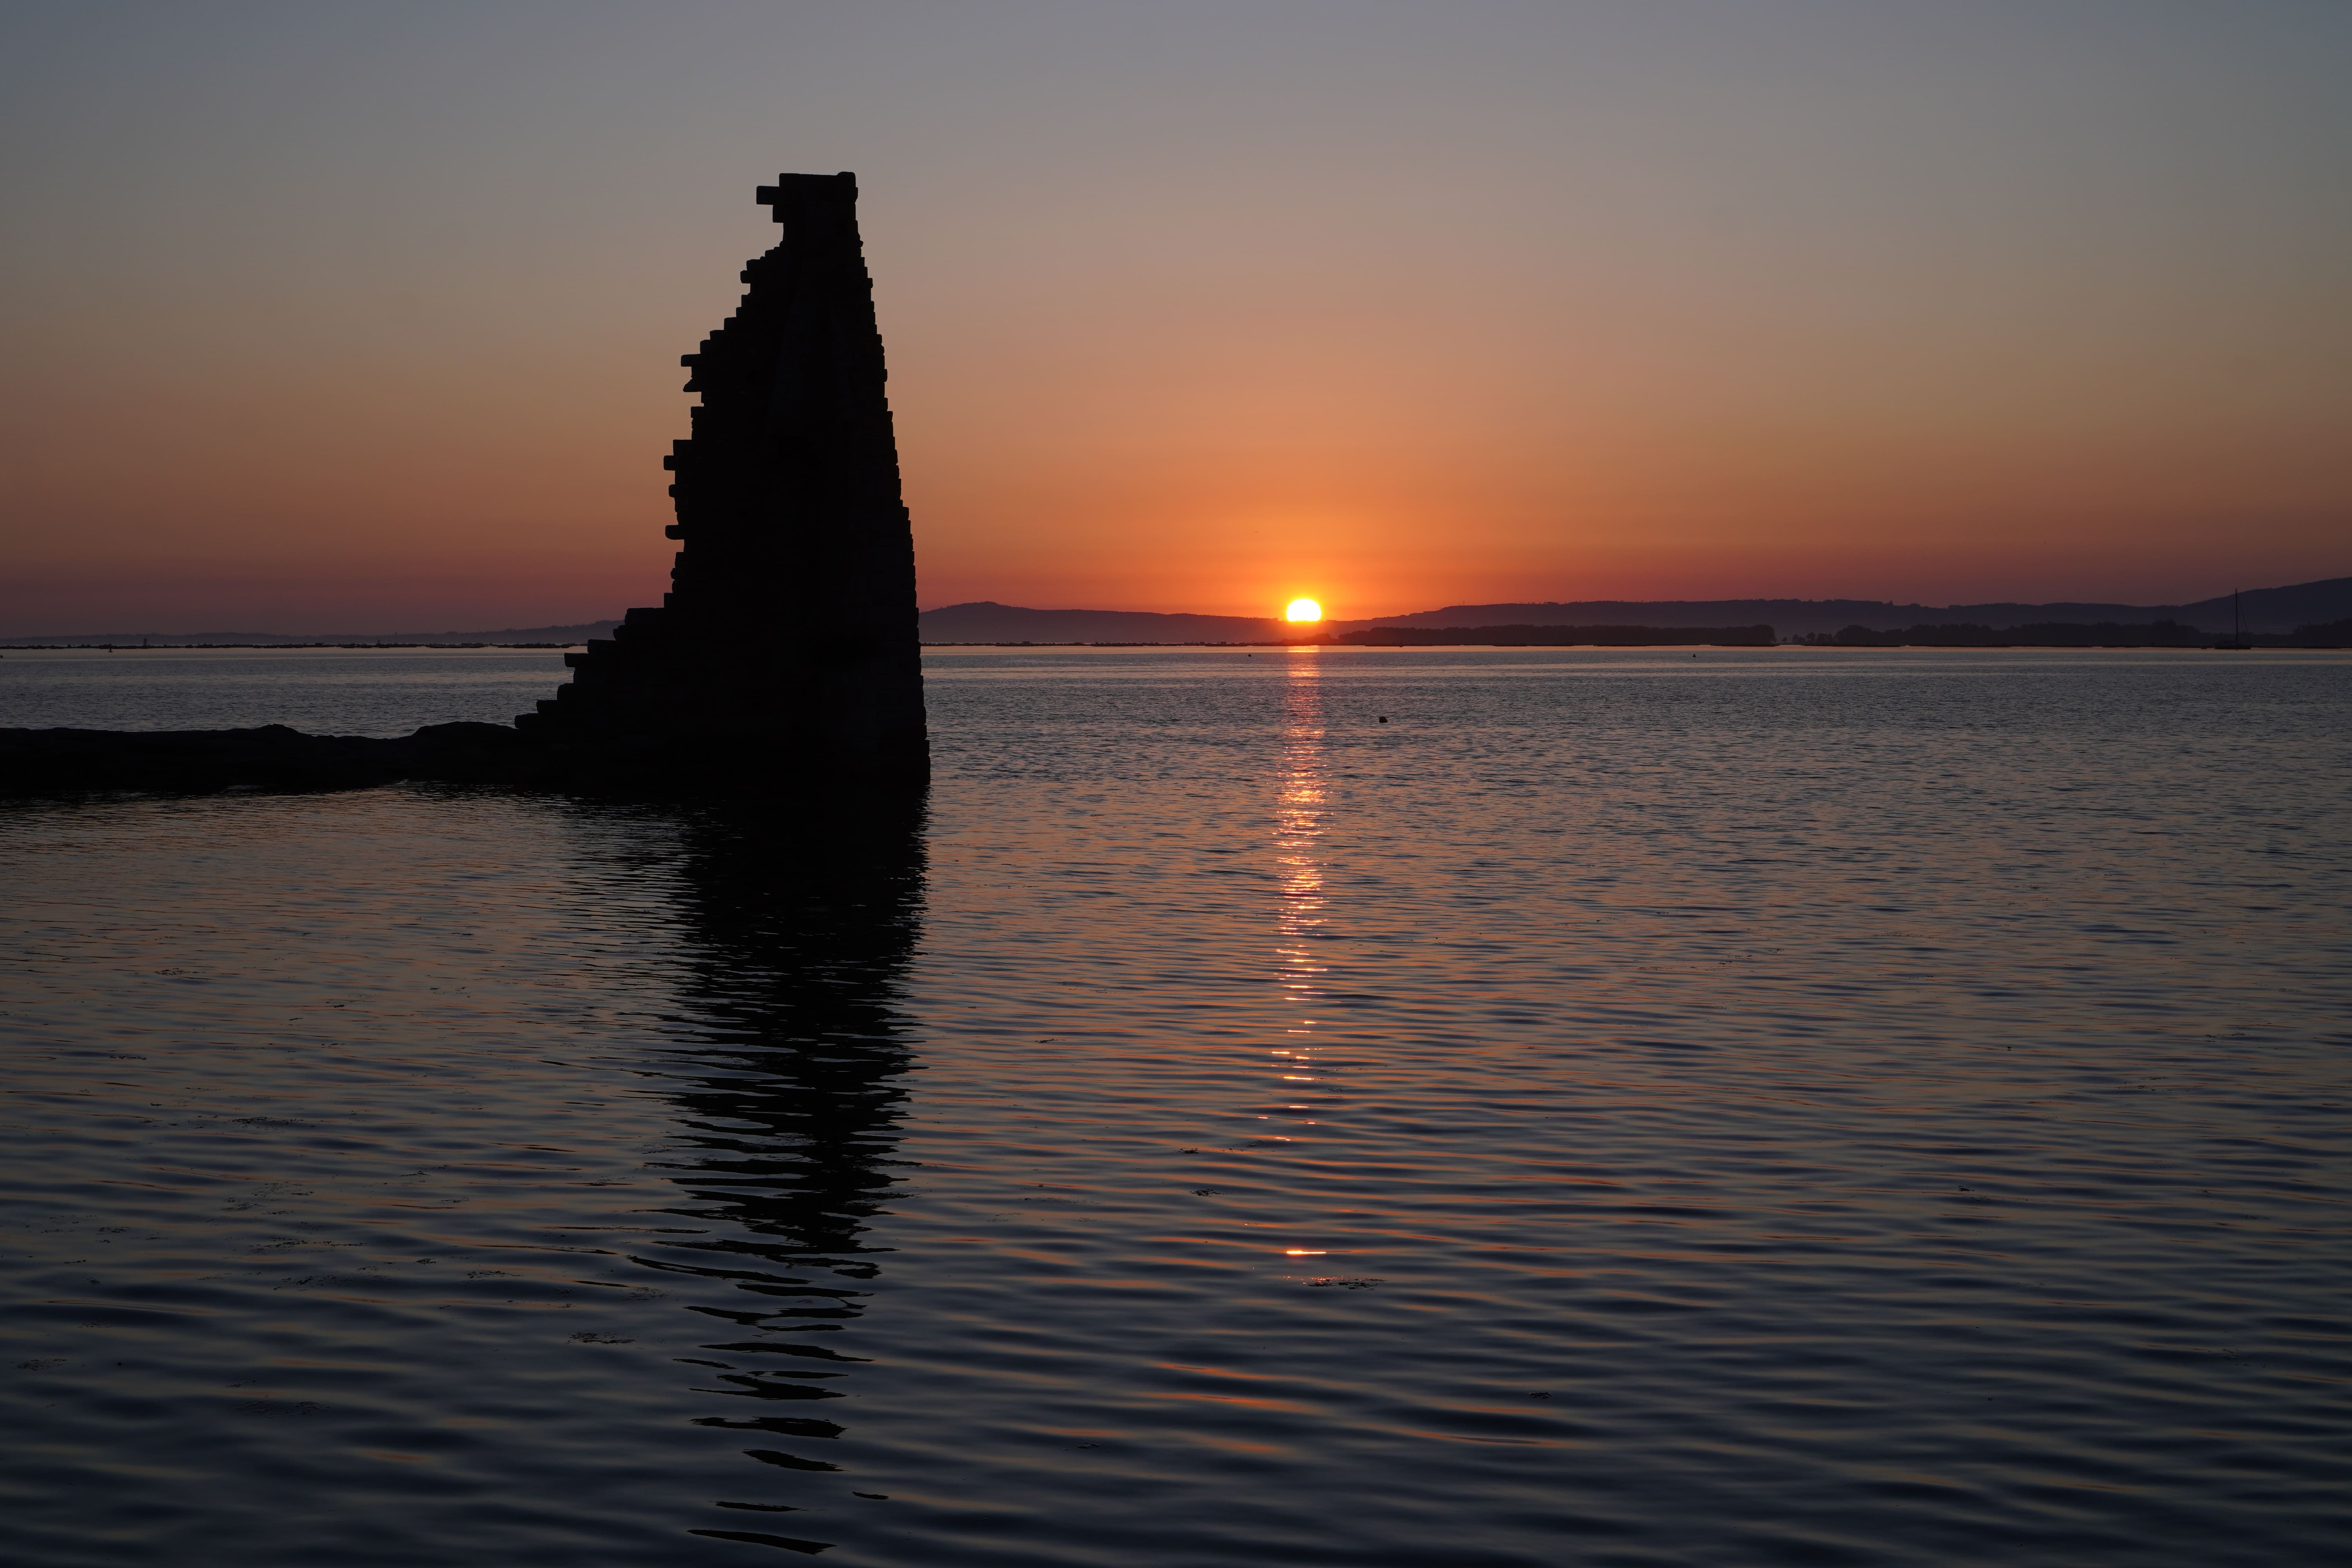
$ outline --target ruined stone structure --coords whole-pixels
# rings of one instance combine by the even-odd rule
[[[614,636],[567,658],[575,679],[517,723],[531,740],[588,748],[689,770],[716,769],[779,784],[920,781],[928,772],[910,522],[902,500],[882,352],[856,216],[856,181],[849,174],[786,174],[757,194],[783,227],[781,244],[748,264],[739,310],[683,361],[703,404],[691,411],[693,433],[669,457],[679,551],[661,608],[631,608]]]
[[[100,790],[338,789],[425,778],[491,785],[696,792],[709,785],[761,795],[842,785],[896,812],[929,774],[911,537],[900,490],[882,353],[856,218],[856,180],[839,176],[784,175],[757,195],[784,227],[782,242],[741,272],[749,289],[734,315],[684,360],[704,401],[670,459],[679,551],[662,607],[631,609],[614,637],[567,658],[575,679],[511,728],[478,722],[432,724],[401,739],[304,735],[280,725],[207,732],[0,730],[0,796]]]

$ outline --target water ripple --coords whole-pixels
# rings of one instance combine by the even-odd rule
[[[0,1542],[26,1564],[721,1562],[772,1550],[896,1565],[2312,1563],[2346,1541],[2346,906],[2352,662],[2126,657],[1318,653],[967,652],[930,661],[942,775],[923,816],[806,827],[684,810],[425,790],[18,807],[8,814],[4,1406],[17,1461],[0,1479]]]

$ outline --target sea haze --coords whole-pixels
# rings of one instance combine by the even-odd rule
[[[0,816],[7,1072],[0,1556],[15,1565],[754,1563],[775,1550],[884,1568],[1873,1564],[2310,1565],[2352,1540],[2345,1052],[2352,1038],[2352,656],[2323,653],[1307,649],[967,651],[926,656],[939,780],[918,816],[765,821],[729,809],[431,789],[13,804]],[[520,710],[557,678],[553,655],[303,657],[171,654],[173,694],[29,673],[9,654],[0,692],[62,724],[258,723],[370,733]]]

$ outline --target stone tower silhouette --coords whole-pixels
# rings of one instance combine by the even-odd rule
[[[575,678],[517,724],[537,740],[589,744],[685,779],[708,769],[775,785],[920,780],[929,773],[911,531],[902,498],[883,354],[856,219],[855,175],[785,174],[756,194],[783,227],[781,242],[740,274],[749,288],[733,316],[682,360],[702,401],[669,458],[676,518],[667,533],[682,543],[661,608],[631,608],[614,636],[566,658]]]

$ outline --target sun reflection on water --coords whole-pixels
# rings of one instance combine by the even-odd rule
[[[1325,921],[1326,893],[1319,849],[1328,796],[1323,760],[1325,724],[1318,654],[1310,647],[1291,649],[1284,700],[1284,765],[1274,833],[1279,894],[1277,922],[1277,984],[1282,993],[1288,1034],[1312,1038],[1326,970],[1310,947]],[[1294,1055],[1292,1065],[1307,1066]]]
[[[1287,1099],[1319,1079],[1312,1052],[1328,967],[1314,948],[1326,922],[1327,895],[1321,849],[1329,802],[1323,753],[1326,732],[1318,654],[1310,647],[1290,650],[1283,698],[1283,763],[1273,832],[1276,883],[1275,977],[1283,1027],[1292,1043],[1269,1051],[1276,1072],[1279,1113],[1299,1117],[1299,1125],[1313,1126],[1316,1106]],[[1291,1247],[1284,1254],[1292,1258],[1326,1256],[1325,1248]]]

